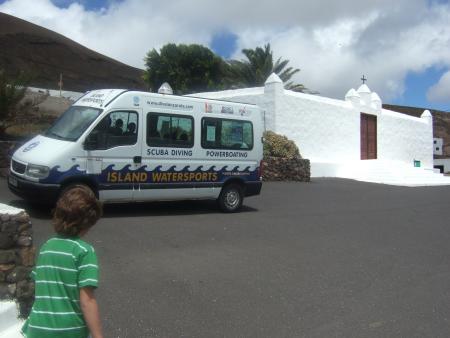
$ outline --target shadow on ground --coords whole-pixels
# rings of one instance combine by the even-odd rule
[[[105,204],[103,218],[126,217],[159,216],[171,216],[203,214],[220,214],[221,212],[218,208],[216,201],[208,200],[187,200],[183,201],[147,202],[123,203]],[[22,200],[12,200],[9,205],[26,210],[32,218],[43,219],[52,219],[52,207],[45,205],[41,205]],[[243,205],[240,212],[256,212],[258,209]]]

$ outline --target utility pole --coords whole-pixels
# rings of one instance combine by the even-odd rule
[[[60,97],[62,97],[62,93],[63,81],[63,75],[64,74],[60,73],[60,79],[58,84],[59,86],[60,93]]]

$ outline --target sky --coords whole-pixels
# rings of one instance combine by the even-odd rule
[[[293,77],[295,81],[324,96],[343,100],[349,88],[359,88],[363,74],[371,90],[378,93],[384,103],[405,105],[450,111],[450,0],[308,0],[249,1],[245,0],[172,0],[168,1],[134,0],[0,0],[0,11],[23,19],[55,31],[92,49],[127,64],[144,69],[145,54],[154,48],[158,50],[167,43],[197,43],[207,46],[225,59],[243,59],[241,49],[258,47],[270,43],[275,56],[290,60],[289,65],[302,70]]]

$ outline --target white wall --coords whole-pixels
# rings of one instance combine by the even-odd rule
[[[432,120],[427,118],[417,118],[383,109],[379,118],[378,125],[378,150],[379,148],[378,158],[382,160],[394,160],[413,165],[413,161],[417,160],[421,161],[421,166],[428,169],[433,168],[433,137]]]
[[[63,97],[71,100],[74,101],[78,100],[80,97],[84,95],[85,94],[80,92],[66,91],[52,90],[33,87],[26,87],[33,92],[46,93],[48,90],[49,95],[53,97]]]
[[[286,136],[296,142],[303,157],[311,160],[313,169],[315,163],[347,163],[351,161],[360,161],[360,117],[361,113],[371,114],[377,116],[377,159],[384,161],[400,162],[412,166],[414,160],[419,160],[423,168],[433,168],[433,140],[432,119],[431,115],[420,118],[413,117],[387,110],[381,109],[381,101],[375,93],[368,93],[369,88],[365,86],[358,92],[352,89],[352,97],[345,101],[336,100],[313,95],[300,93],[284,90],[282,82],[271,82],[266,84],[265,88],[253,88],[220,92],[194,94],[196,96],[257,104],[266,111],[266,125],[267,129]],[[328,170],[331,177],[336,171],[329,166],[324,166],[320,171]]]
[[[351,108],[350,104],[333,100],[323,100],[319,97],[286,91],[279,104],[277,114],[275,132],[282,134],[295,141],[298,146],[303,157],[309,159],[313,162],[339,162],[360,159],[360,138],[359,134],[360,126],[360,121],[359,112]]]

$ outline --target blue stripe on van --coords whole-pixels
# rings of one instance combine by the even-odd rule
[[[165,185],[170,184],[170,185],[177,184],[180,188],[186,186],[187,184],[191,187],[205,183],[215,183],[217,186],[231,178],[238,178],[245,182],[259,181],[258,168],[251,171],[249,165],[240,171],[239,165],[233,167],[225,166],[219,169],[215,166],[205,167],[201,165],[191,171],[189,165],[177,171],[175,165],[166,170],[162,170],[162,166],[158,166],[151,170],[147,170],[147,166],[144,165],[137,169],[131,169],[131,165],[129,164],[119,170],[115,170],[113,165],[107,166],[99,175],[86,174],[86,171],[80,170],[79,165],[75,165],[67,171],[60,171],[58,166],[51,169],[49,176],[45,179],[40,180],[40,183],[49,184],[60,184],[65,180],[77,176],[84,176],[92,178],[102,187],[109,189],[128,189],[137,183],[143,186],[147,184],[155,184],[161,188]]]

